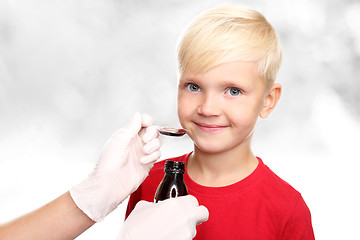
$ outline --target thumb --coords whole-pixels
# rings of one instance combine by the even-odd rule
[[[136,205],[135,208],[139,209],[146,208],[148,206],[152,205],[153,203],[143,200],[139,201]]]
[[[197,225],[201,224],[203,222],[207,221],[209,217],[209,212],[207,208],[205,206],[201,205],[202,206],[197,207]]]

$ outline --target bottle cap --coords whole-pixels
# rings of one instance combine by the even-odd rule
[[[166,161],[164,169],[165,172],[169,172],[183,174],[185,173],[185,164],[184,162],[174,161]]]

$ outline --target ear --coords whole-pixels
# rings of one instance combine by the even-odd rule
[[[266,118],[273,110],[277,104],[280,98],[281,94],[282,87],[281,86],[279,83],[274,83],[270,89],[265,97],[264,102],[263,108],[261,109],[260,116],[262,118]]]

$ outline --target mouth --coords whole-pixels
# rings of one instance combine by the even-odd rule
[[[210,124],[206,123],[194,122],[194,123],[197,127],[199,129],[202,131],[207,132],[218,132],[223,130],[227,128],[227,126],[216,124]]]

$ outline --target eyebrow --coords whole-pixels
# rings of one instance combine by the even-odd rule
[[[181,78],[179,79],[179,83],[199,83],[199,80],[193,77],[187,77],[185,78]]]
[[[187,80],[185,81],[196,79],[194,75],[189,75],[191,76],[183,76],[179,79],[182,80]]]
[[[241,88],[242,87],[247,87],[250,85],[247,82],[247,81],[239,79],[235,80],[227,79],[225,81],[224,79],[221,83],[222,86],[232,86]]]

